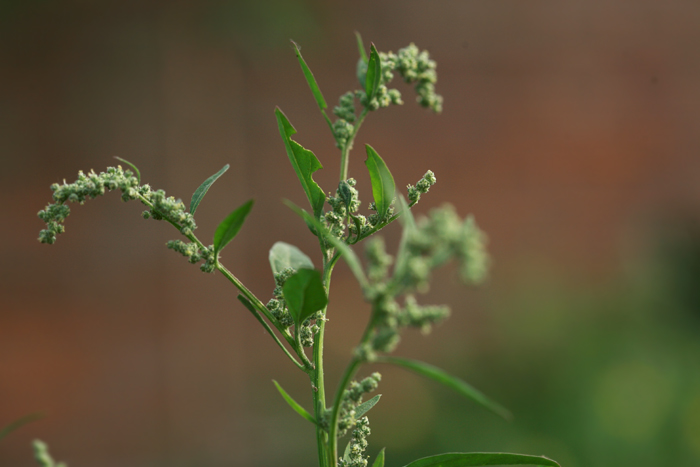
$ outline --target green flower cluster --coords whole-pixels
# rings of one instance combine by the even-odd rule
[[[409,205],[413,205],[417,203],[420,199],[421,195],[427,193],[430,187],[436,183],[436,178],[434,174],[431,170],[428,170],[424,176],[417,182],[415,186],[409,184],[407,188],[408,190],[408,197]]]
[[[216,267],[216,257],[213,246],[205,247],[203,250],[196,242],[189,243],[178,240],[171,240],[166,243],[167,249],[171,249],[187,257],[190,263],[195,264],[201,260],[206,261],[199,267],[203,272],[212,273]]]
[[[35,458],[41,467],[67,467],[67,464],[60,462],[56,462],[51,456],[48,450],[48,446],[43,442],[39,440],[34,440],[33,444],[34,454]]]
[[[353,380],[344,392],[340,407],[338,423],[338,432],[341,437],[358,423],[356,410],[361,403],[364,395],[376,390],[381,379],[381,373],[375,372],[359,382]]]
[[[460,261],[460,274],[466,282],[478,282],[485,277],[489,262],[485,247],[486,237],[476,225],[472,217],[462,221],[450,205],[431,211],[430,216],[419,221],[414,225],[406,225],[405,235],[391,277],[388,270],[395,259],[386,252],[384,242],[381,238],[375,238],[367,243],[366,256],[368,260],[368,277],[371,283],[364,293],[372,305],[373,330],[369,339],[356,348],[356,354],[362,361],[373,361],[378,353],[388,353],[393,351],[399,343],[401,328],[415,327],[426,333],[430,331],[432,325],[445,319],[451,313],[447,306],[419,305],[411,292],[427,292],[431,271],[452,259]],[[402,306],[399,302],[398,296],[408,293]]]
[[[397,54],[388,53],[385,57],[381,57],[383,66],[382,71],[385,82],[389,82],[393,76],[392,71],[397,71],[402,77],[406,83],[416,83],[415,89],[417,94],[417,100],[420,105],[430,109],[437,113],[442,111],[443,97],[435,93],[435,84],[437,80],[436,65],[435,61],[431,60],[427,51],[421,51],[412,43],[407,47],[400,49]],[[384,65],[386,63],[386,72]]]
[[[349,218],[365,218],[360,215],[355,215],[361,204],[358,191],[355,189],[356,183],[355,179],[351,178],[340,182],[336,191],[336,197],[329,195],[325,199],[332,209],[324,214],[324,223],[329,233],[337,238],[341,238],[345,230],[345,224]]]
[[[280,325],[282,329],[287,329],[294,325],[294,320],[288,309],[283,293],[283,288],[286,281],[297,272],[295,268],[287,268],[274,274],[275,286],[273,293],[274,298],[269,300],[265,306],[270,313],[277,321]],[[305,320],[300,326],[299,331],[301,342],[304,347],[311,347],[314,342],[314,337],[320,329],[316,321],[324,320],[323,313],[320,311],[315,313]]]
[[[70,208],[64,203],[71,202],[77,202],[82,204],[87,200],[103,195],[108,191],[119,189],[122,193],[122,201],[139,200],[151,209],[143,213],[145,218],[152,217],[157,220],[166,220],[177,226],[184,235],[191,235],[196,226],[193,216],[187,211],[183,202],[172,197],[166,197],[164,190],[152,191],[149,185],[139,185],[139,180],[130,169],[125,171],[120,166],[107,168],[106,172],[97,174],[93,171],[87,174],[80,171],[77,180],[73,183],[53,184],[51,187],[55,203],[51,203],[43,210],[39,211],[38,216],[47,223],[47,228],[40,232],[39,239],[41,243],[53,244],[56,240],[56,236],[66,230],[63,223],[70,213]]]
[[[358,420],[352,434],[352,438],[349,445],[347,455],[343,458],[339,459],[339,467],[366,467],[368,464],[368,458],[363,455],[368,445],[366,438],[370,435],[369,421],[366,416]]]

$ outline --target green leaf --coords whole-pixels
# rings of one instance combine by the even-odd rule
[[[137,177],[138,183],[141,184],[141,177],[139,169],[132,163],[122,158],[115,156],[114,158],[128,165],[134,172]]]
[[[323,167],[314,154],[290,138],[296,131],[282,111],[276,107],[275,112],[278,123],[279,130],[284,142],[287,153],[291,163],[300,181],[312,208],[315,217],[320,218],[325,200],[325,193],[313,179],[312,174]]]
[[[10,423],[6,426],[0,429],[0,440],[21,427],[29,423],[40,419],[44,417],[44,415],[39,413],[34,413],[22,417]]]
[[[393,177],[383,160],[371,146],[367,143],[366,147],[367,157],[365,163],[369,171],[371,182],[373,195],[377,211],[380,221],[384,219],[394,198],[396,189]]]
[[[555,467],[561,467],[558,463],[546,457],[506,453],[447,453],[420,459],[412,462],[404,467],[465,467],[515,465],[525,465]]]
[[[273,380],[273,382],[280,393],[284,399],[289,405],[292,409],[304,418],[314,424],[316,424],[314,417],[302,407],[302,406],[292,399],[277,382],[278,381]]]
[[[314,269],[301,269],[287,279],[283,287],[283,295],[290,313],[294,319],[296,325],[299,325],[312,315],[326,306],[328,301],[321,277],[320,271]]]
[[[368,281],[358,257],[350,247],[341,240],[329,234],[323,225],[318,220],[314,218],[308,213],[290,201],[284,200],[285,204],[306,221],[307,225],[316,229],[323,238],[339,251],[360,284],[363,288],[368,285]]]
[[[370,100],[375,96],[379,86],[381,83],[381,63],[379,55],[375,46],[371,43],[370,52],[370,56],[366,75],[365,88],[368,100]]]
[[[247,202],[235,210],[230,214],[220,223],[215,232],[213,245],[215,253],[219,252],[237,235],[252,207],[254,200],[251,199]]]
[[[451,375],[436,367],[423,362],[398,357],[385,356],[377,358],[377,362],[389,363],[406,368],[422,376],[432,379],[445,385],[507,420],[512,419],[512,414],[506,409],[499,404],[493,401],[476,389],[462,380]]]
[[[226,164],[223,168],[216,173],[205,180],[195,191],[192,196],[190,206],[190,213],[194,214],[199,205],[209,189],[215,181],[229,169],[230,165]]]
[[[292,40],[291,40],[297,57],[302,69],[304,75],[309,86],[320,109],[323,110],[327,108],[327,105],[325,100],[315,79],[313,74],[307,65],[300,52],[299,46]]]
[[[373,467],[384,467],[385,457],[385,448],[382,448],[382,449],[378,454],[372,466]]]
[[[415,219],[411,210],[403,196],[398,196],[398,203],[400,208],[398,220],[402,225],[402,234],[398,249],[394,271],[394,277],[402,277],[410,256],[406,248],[409,240],[416,230],[416,226]]]
[[[363,42],[363,41],[359,32],[355,31],[355,32],[357,43],[358,48],[361,60],[365,63],[368,63],[368,59]]]
[[[349,463],[350,459],[351,447],[352,443],[352,439],[350,440],[349,440],[344,451],[343,458],[343,460],[347,463],[345,464]]]
[[[269,260],[273,273],[276,274],[287,268],[293,268],[297,270],[304,268],[309,269],[313,269],[314,267],[312,260],[298,248],[295,246],[278,240],[269,251]]]
[[[381,396],[381,394],[375,396],[369,400],[357,406],[355,410],[355,414],[356,420],[360,418],[375,406],[379,400]]]

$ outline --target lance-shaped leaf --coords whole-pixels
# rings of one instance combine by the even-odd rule
[[[367,157],[365,163],[369,171],[371,181],[372,191],[378,216],[380,221],[384,220],[391,204],[394,198],[396,189],[393,177],[383,160],[371,146],[367,144],[366,147]]]
[[[358,419],[364,415],[376,405],[380,398],[381,394],[375,396],[369,400],[357,406],[355,410],[355,418]]]
[[[306,63],[301,54],[299,46],[292,39],[292,43],[297,57],[302,69],[303,73],[308,84],[320,109],[323,110],[327,108],[327,104],[322,94],[313,74]]]
[[[304,418],[314,424],[316,424],[316,421],[312,415],[308,412],[290,396],[284,390],[277,382],[278,381],[273,380],[273,382],[280,393],[284,399],[289,405],[292,409]]]
[[[358,49],[360,56],[361,59],[365,64],[368,63],[368,59],[363,42],[362,38],[359,32],[355,31]]]
[[[306,221],[307,225],[312,227],[339,251],[360,284],[364,288],[369,284],[359,259],[352,249],[341,240],[331,235],[320,222],[308,213],[290,201],[284,200],[285,204]]]
[[[251,199],[247,202],[235,210],[230,214],[220,223],[215,232],[213,245],[215,254],[219,252],[237,235],[252,207],[254,200]]]
[[[476,389],[462,380],[453,376],[438,368],[423,362],[399,357],[384,356],[377,359],[377,362],[389,363],[406,368],[422,376],[432,379],[445,385],[507,420],[512,419],[512,414],[505,408],[499,404],[493,401]]]
[[[558,463],[545,457],[519,454],[503,453],[448,453],[444,454],[423,458],[412,462],[404,467],[467,467],[490,466],[515,465],[532,466],[561,467]]]
[[[303,268],[310,269],[315,268],[310,258],[295,246],[278,240],[269,251],[269,260],[273,273],[276,274],[283,271],[284,269],[291,268],[298,270]]]
[[[0,429],[0,440],[21,427],[29,423],[40,419],[44,417],[44,415],[39,413],[34,413],[22,417],[12,422],[6,426]]]
[[[283,295],[290,313],[294,319],[296,325],[299,325],[316,312],[322,309],[327,305],[328,301],[321,277],[320,271],[314,269],[301,269],[287,279],[283,287]]]
[[[385,457],[385,448],[382,448],[382,449],[378,454],[373,464],[372,463],[372,467],[384,467]]]
[[[381,84],[381,61],[379,55],[375,46],[372,43],[370,49],[370,53],[365,82],[365,89],[368,99],[371,100],[376,94],[380,84]]]
[[[313,179],[312,174],[323,167],[314,154],[314,153],[304,148],[295,141],[291,139],[292,135],[296,134],[296,131],[282,111],[276,107],[275,112],[280,133],[283,139],[288,156],[293,167],[306,194],[316,218],[320,218],[325,200],[325,195],[323,191]]]
[[[194,214],[199,205],[213,183],[222,175],[229,169],[230,165],[226,164],[223,168],[216,173],[205,180],[195,191],[192,196],[190,206],[190,213]]]
[[[139,169],[132,163],[122,158],[115,156],[115,160],[116,159],[128,165],[134,172],[137,177],[138,182],[140,185],[141,181],[141,177]]]

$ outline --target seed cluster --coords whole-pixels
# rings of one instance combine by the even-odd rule
[[[269,311],[271,315],[277,320],[282,329],[287,329],[294,325],[294,320],[288,309],[283,293],[283,288],[286,281],[297,272],[295,268],[287,268],[274,274],[275,286],[273,293],[274,298],[270,299],[265,306]],[[304,347],[312,347],[314,342],[314,337],[320,329],[317,322],[324,319],[322,311],[318,311],[305,320],[300,326],[299,331],[301,342]]]

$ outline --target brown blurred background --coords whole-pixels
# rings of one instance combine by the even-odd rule
[[[0,171],[4,216],[0,257],[0,426],[37,410],[47,416],[0,441],[0,467],[33,467],[29,442],[36,437],[48,442],[55,457],[74,467],[186,467],[316,465],[313,428],[286,407],[270,381],[274,377],[298,400],[309,407],[309,385],[238,302],[222,275],[206,276],[163,245],[178,235],[168,224],[141,220],[137,203],[123,204],[115,193],[73,208],[65,234],[51,247],[35,241],[43,223],[35,215],[50,199],[50,183],[75,179],[78,170],[102,170],[119,156],[138,164],[145,181],[185,200],[204,179],[228,162],[233,168],[212,188],[197,213],[200,238],[210,238],[219,220],[251,196],[257,200],[251,217],[223,257],[227,265],[264,301],[273,288],[266,252],[277,239],[296,244],[311,255],[317,247],[304,226],[279,200],[305,201],[281,143],[272,110],[278,104],[298,130],[298,141],[315,152],[326,168],[315,176],[326,192],[335,188],[340,159],[287,41],[297,40],[330,105],[345,91],[357,88],[355,30],[386,52],[414,42],[438,60],[438,90],[445,98],[444,114],[435,116],[414,105],[412,89],[398,84],[407,104],[369,115],[355,146],[370,142],[386,160],[399,186],[414,182],[430,167],[439,181],[416,209],[420,212],[449,201],[464,215],[471,212],[490,237],[494,268],[487,286],[473,290],[460,286],[452,269],[439,272],[425,302],[450,303],[454,317],[427,337],[408,332],[398,353],[428,360],[474,384],[516,412],[515,422],[505,423],[447,390],[393,368],[382,368],[381,402],[373,411],[369,455],[386,445],[389,465],[398,467],[417,457],[445,451],[508,450],[550,455],[568,467],[700,465],[700,60],[700,3],[683,0],[322,1],[318,0],[94,1],[3,0],[0,4]],[[333,388],[369,313],[344,264],[334,276],[327,344],[329,386]],[[360,151],[353,152],[350,169],[366,202],[372,198]],[[396,245],[397,228],[386,230],[390,245]]]

